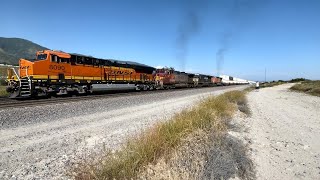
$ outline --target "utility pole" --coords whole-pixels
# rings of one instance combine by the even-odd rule
[[[267,69],[265,68],[265,82],[267,82],[267,81],[266,78],[267,79],[266,75],[267,77]]]

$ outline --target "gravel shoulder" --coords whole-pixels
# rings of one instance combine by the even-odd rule
[[[287,89],[294,84],[286,84],[282,85],[253,91],[248,96],[249,105],[252,111],[252,117],[241,120],[249,129],[243,134],[252,140],[247,141],[250,145],[252,152],[252,157],[256,165],[257,179],[320,179],[320,98],[301,93],[293,92]]]
[[[172,116],[173,114],[191,106],[201,99],[211,95],[216,95],[231,90],[240,90],[245,88],[245,86],[223,87],[208,88],[152,94],[86,101],[67,103],[56,105],[49,105],[36,107],[16,108],[9,110],[0,110],[0,179],[66,179],[66,168],[71,166],[80,158],[84,156],[98,151],[105,147],[110,148],[117,148],[126,137],[138,132],[142,129],[147,127],[158,121],[164,120]]]

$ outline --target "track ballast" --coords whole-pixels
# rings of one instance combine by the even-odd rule
[[[100,94],[92,95],[80,96],[64,97],[53,97],[45,99],[28,99],[16,100],[8,98],[2,97],[0,97],[0,109],[19,108],[27,107],[44,105],[53,104],[69,103],[71,102],[84,101],[109,98],[114,98],[124,96],[142,95],[145,94],[164,93],[172,91],[185,91],[195,89],[200,89],[200,87],[196,88],[192,88],[192,89],[187,88],[175,89],[166,90],[144,91],[127,92],[115,93]],[[217,86],[215,88],[224,89],[225,86]],[[206,88],[212,88],[214,87],[201,87],[201,89]]]

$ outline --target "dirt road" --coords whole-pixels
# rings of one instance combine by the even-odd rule
[[[252,156],[256,165],[257,179],[320,179],[320,97],[317,97],[289,91],[288,88],[293,84],[287,84],[269,88],[261,89],[250,93],[248,97],[249,101],[249,105],[252,111],[252,117],[245,120],[247,125],[249,126],[248,135],[251,140]]]

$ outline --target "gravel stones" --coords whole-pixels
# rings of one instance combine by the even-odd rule
[[[42,106],[38,106],[0,110],[0,145],[0,179],[67,179],[66,174],[68,170],[78,159],[99,151],[104,147],[115,149],[119,147],[125,138],[139,132],[143,129],[159,121],[164,120],[172,116],[173,114],[191,106],[202,98],[211,95],[222,93],[226,91],[238,89],[243,89],[247,86],[230,86],[228,87],[221,87],[194,89],[179,91],[170,91],[163,93],[142,94],[129,96],[81,101],[59,104],[51,104]]]

